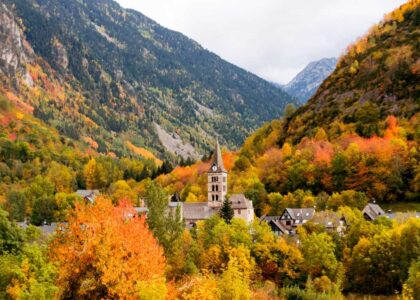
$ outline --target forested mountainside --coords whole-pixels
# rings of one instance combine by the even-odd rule
[[[300,72],[287,84],[282,87],[286,92],[295,97],[302,103],[306,103],[309,98],[313,96],[318,88],[322,83],[334,70],[337,62],[337,58],[325,58],[310,63]]]
[[[7,0],[1,5],[3,34],[1,46],[3,55],[2,72],[7,75],[0,81],[5,90],[15,94],[20,101],[32,107],[34,115],[56,128],[60,133],[77,140],[87,141],[102,153],[113,152],[120,156],[132,152],[126,144],[147,148],[155,154],[169,153],[196,157],[205,152],[215,136],[231,147],[238,147],[248,134],[267,121],[280,116],[286,104],[292,101],[290,97],[267,82],[219,58],[182,34],[168,30],[136,11],[124,9],[115,2],[108,0],[93,1]],[[21,78],[10,82],[9,78]]]
[[[354,127],[357,133],[365,137],[379,134],[377,123],[388,115],[393,115],[408,119],[412,117],[419,111],[420,100],[420,44],[420,15],[417,1],[410,1],[407,5],[387,15],[383,21],[370,29],[369,33],[348,48],[347,53],[339,59],[336,69],[324,82],[307,104],[296,111],[285,123],[283,138],[297,143],[303,136],[313,136],[319,127],[323,127],[331,136],[338,136],[342,131],[341,126]]]
[[[62,136],[54,129],[30,114],[23,113],[4,96],[0,94],[0,206],[8,211],[10,218],[20,222],[26,220],[38,226],[44,222],[56,222],[65,221],[75,202],[79,197],[74,192],[78,189],[99,189],[117,199],[123,195],[126,200],[135,201],[140,190],[144,189],[145,184],[142,180],[149,180],[166,167],[165,163],[160,167],[162,162],[150,159],[132,158],[119,158],[99,154],[91,147]]]
[[[229,189],[231,193],[243,193],[253,201],[258,215],[277,215],[286,207],[312,207],[336,209],[342,205],[361,207],[369,201],[389,203],[420,200],[420,166],[419,143],[420,137],[419,100],[419,38],[420,6],[417,0],[409,2],[388,15],[365,36],[349,47],[348,53],[340,59],[336,69],[326,80],[312,99],[305,105],[295,111],[288,107],[284,118],[266,124],[247,139],[238,153],[225,152],[225,163],[229,171]],[[171,174],[162,176],[158,180],[171,193],[178,192],[184,201],[195,201],[206,194],[206,161],[190,167],[176,168]]]

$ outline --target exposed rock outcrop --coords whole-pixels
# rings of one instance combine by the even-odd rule
[[[33,61],[35,57],[34,52],[24,38],[22,31],[13,14],[4,4],[0,4],[0,40],[2,41],[0,44],[0,73],[6,76],[7,79],[12,81],[14,85],[19,85],[19,79],[23,80],[26,84],[32,86],[33,82],[31,77],[27,69],[27,65]]]

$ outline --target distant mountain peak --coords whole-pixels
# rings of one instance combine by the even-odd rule
[[[304,103],[313,95],[324,80],[332,73],[335,68],[337,62],[337,58],[323,58],[319,60],[311,62],[300,72],[287,84],[283,87],[286,92],[295,97],[302,103]]]

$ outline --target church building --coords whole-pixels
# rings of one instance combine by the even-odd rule
[[[186,203],[184,202],[170,202],[170,207],[180,206],[182,216],[188,226],[194,226],[198,220],[199,221],[208,219],[213,215],[218,213],[228,195],[228,173],[224,166],[221,152],[219,142],[217,141],[210,168],[207,173],[208,181],[207,202]],[[252,222],[254,218],[254,211],[252,201],[248,200],[243,194],[233,194],[228,199],[234,212],[234,218],[242,218],[248,223]]]

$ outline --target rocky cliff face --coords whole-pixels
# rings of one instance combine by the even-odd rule
[[[33,62],[35,56],[33,50],[24,38],[22,31],[16,21],[11,11],[7,8],[5,4],[0,3],[0,74],[2,74],[2,80],[7,81],[11,81],[15,86],[19,84],[19,80],[22,79],[27,84],[31,86],[33,83],[32,79],[27,70],[26,65]]]
[[[283,87],[286,92],[295,97],[302,103],[304,103],[313,95],[324,80],[332,73],[335,68],[337,62],[337,58],[324,58],[320,60],[312,62],[309,64],[286,85]]]

